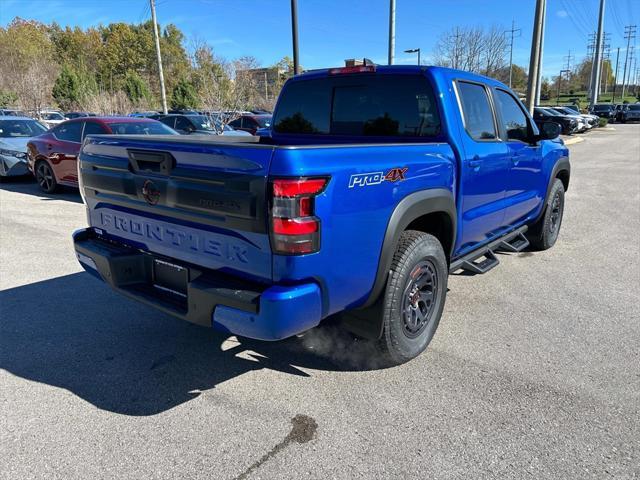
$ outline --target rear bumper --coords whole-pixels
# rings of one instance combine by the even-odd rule
[[[153,285],[153,263],[157,256],[99,237],[93,228],[74,231],[73,238],[77,258],[85,270],[105,282],[120,293],[172,315],[199,325],[210,326],[228,333],[261,340],[279,340],[305,331],[319,324],[322,317],[322,304],[320,287],[313,282],[295,285],[279,286],[266,286],[243,281],[233,277],[190,267],[186,295],[181,295],[162,290]]]

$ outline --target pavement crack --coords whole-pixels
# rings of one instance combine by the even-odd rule
[[[281,442],[277,444],[268,452],[255,462],[242,473],[233,480],[245,480],[254,471],[278,453],[294,442],[302,444],[310,441],[315,437],[318,425],[312,417],[305,415],[299,414],[291,419],[292,428],[288,435]]]

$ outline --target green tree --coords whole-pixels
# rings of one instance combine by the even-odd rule
[[[65,110],[79,107],[83,102],[87,96],[97,91],[97,86],[93,77],[90,73],[84,70],[78,70],[70,65],[64,64],[56,80],[52,89],[52,95],[60,107]]]
[[[191,109],[197,107],[198,103],[198,96],[194,85],[186,79],[182,78],[177,82],[172,91],[170,104],[172,109]]]
[[[124,80],[124,87],[123,89],[129,99],[134,105],[138,104],[142,101],[149,101],[151,98],[151,94],[148,85],[139,74],[133,71],[128,71]]]
[[[52,95],[60,107],[65,110],[73,109],[82,99],[82,85],[80,80],[73,68],[64,64],[54,84],[52,91]]]

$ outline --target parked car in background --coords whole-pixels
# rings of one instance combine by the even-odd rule
[[[18,109],[4,108],[5,109],[0,109],[0,116],[19,116],[24,117],[28,116],[25,113]]]
[[[37,118],[42,123],[49,128],[51,128],[67,120],[62,112],[56,111],[50,110],[52,111],[42,111],[37,114]]]
[[[14,116],[2,116],[0,119],[0,176],[4,177],[25,175],[29,173],[27,162],[27,144],[30,139],[46,132],[47,130],[42,124],[34,119],[28,117]]]
[[[67,112],[63,115],[68,119],[71,119],[83,117],[93,117],[97,116],[97,114],[89,112]]]
[[[599,126],[599,117],[595,115],[581,113],[575,104],[570,106],[557,106],[553,108],[561,113],[570,114],[575,114],[581,116],[586,122],[589,128],[593,128]]]
[[[575,133],[581,133],[586,131],[592,128],[586,119],[581,115],[573,113],[573,110],[564,111],[561,107],[546,107],[547,109],[552,111],[558,114],[570,117],[576,119],[578,123],[578,127]]]
[[[611,104],[597,104],[590,108],[590,113],[594,114],[602,118],[615,119],[615,105]]]
[[[549,122],[557,122],[561,127],[563,134],[570,135],[574,133],[578,130],[579,126],[578,120],[572,117],[573,116],[562,115],[550,109],[542,107],[535,107],[533,118],[539,129],[542,129],[542,124]]]
[[[627,104],[622,110],[620,114],[620,122],[625,123],[631,121],[640,121],[640,103],[636,103],[634,104]]]
[[[255,136],[257,130],[261,128],[266,128],[270,127],[272,119],[272,114],[244,114],[228,124],[236,130],[242,130]]]
[[[615,120],[616,122],[620,122],[621,120],[621,116],[622,112],[626,106],[628,104],[616,104],[615,107]]]
[[[29,169],[34,175],[41,189],[48,194],[56,191],[59,185],[78,187],[77,171],[77,156],[80,150],[82,142],[87,135],[94,134],[160,135],[178,135],[175,131],[158,121],[144,118],[120,117],[79,117],[62,123],[29,141],[27,145],[27,156]]]
[[[198,134],[207,135],[243,136],[249,135],[248,133],[235,130],[227,125],[224,125],[214,118],[202,115],[190,115],[170,114],[158,118],[159,121],[172,128],[182,135]]]
[[[159,112],[155,111],[144,111],[140,112],[133,112],[129,114],[129,117],[144,118],[149,118],[156,117],[160,116]]]

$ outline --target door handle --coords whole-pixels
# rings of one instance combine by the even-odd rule
[[[469,168],[470,167],[476,169],[476,170],[479,169],[480,165],[481,165],[482,161],[478,155],[477,155],[468,161]]]
[[[518,165],[518,164],[521,159],[521,155],[517,153],[514,153],[511,158],[512,162],[514,165]]]
[[[50,150],[53,148],[51,144],[47,144],[47,149]]]

